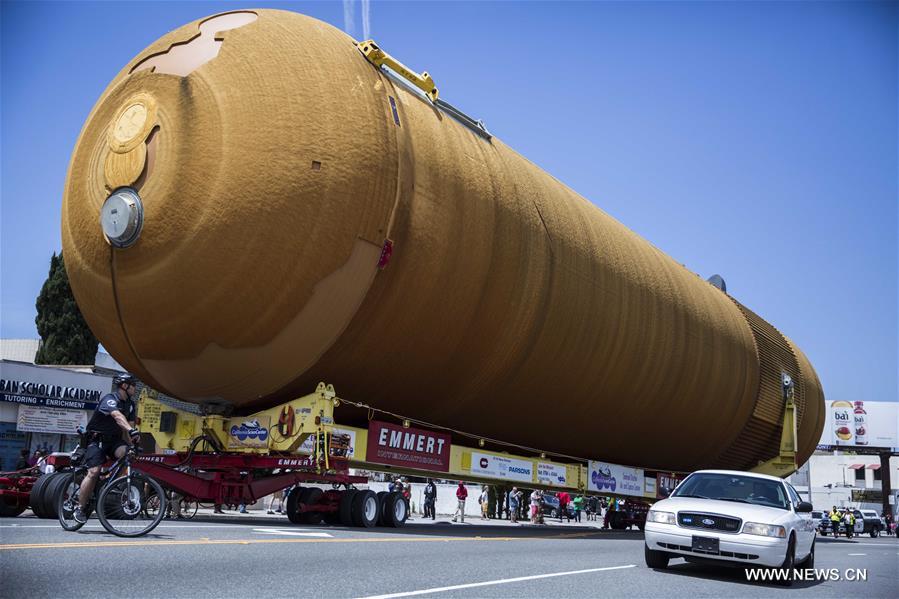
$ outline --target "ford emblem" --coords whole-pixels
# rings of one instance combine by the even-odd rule
[[[704,525],[709,526],[713,526],[715,525],[715,521],[713,519],[705,518],[701,521]]]

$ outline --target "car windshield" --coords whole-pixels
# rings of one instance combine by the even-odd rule
[[[790,509],[784,485],[776,481],[749,476],[715,473],[693,473],[673,492],[672,497],[693,497],[747,503],[782,509]]]

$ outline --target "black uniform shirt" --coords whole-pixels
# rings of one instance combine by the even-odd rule
[[[126,420],[133,423],[135,419],[134,404],[130,399],[121,399],[117,393],[111,393],[104,396],[100,401],[88,424],[87,429],[90,432],[95,432],[111,436],[121,436],[121,429],[112,416],[111,413],[116,410],[122,413]]]

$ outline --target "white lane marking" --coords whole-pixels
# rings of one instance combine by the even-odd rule
[[[547,578],[578,574],[633,568],[637,566],[632,564],[631,565],[597,568],[573,571],[527,576],[489,581],[433,588],[414,591],[396,593],[364,597],[363,599],[388,599],[449,591],[493,585],[505,584]]]
[[[302,532],[290,530],[267,528],[254,528],[252,532],[267,534],[273,534],[290,536],[317,537],[330,538],[334,536],[325,532]]]
[[[896,544],[888,542],[882,543],[862,543],[858,542],[852,543],[846,543],[840,542],[838,543],[831,542],[827,543],[823,543],[816,548],[821,548],[825,547],[830,548],[834,548],[846,546],[854,547],[857,546],[867,546],[883,548],[891,548]]]
[[[864,553],[850,553],[849,556],[865,556],[868,554]]]

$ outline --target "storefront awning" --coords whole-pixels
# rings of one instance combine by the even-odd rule
[[[876,470],[880,468],[881,466],[881,464],[870,464],[865,468],[872,470]]]
[[[854,465],[850,465],[849,468],[854,470],[863,469],[865,468],[865,464],[852,464]]]

